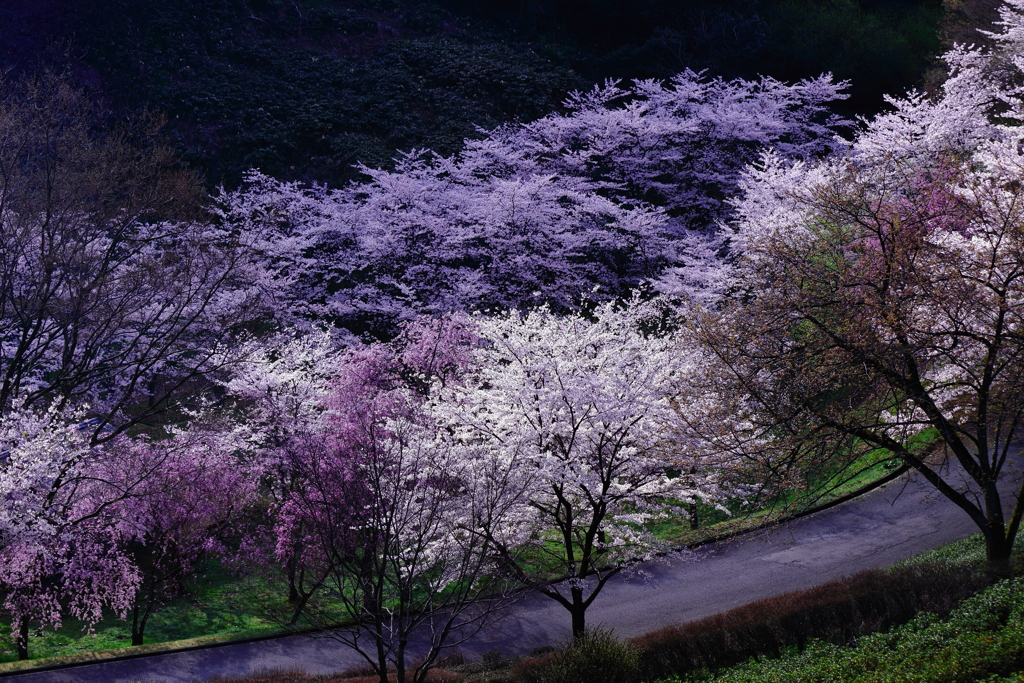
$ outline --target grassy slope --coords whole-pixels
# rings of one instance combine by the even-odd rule
[[[127,623],[110,614],[89,633],[80,622],[69,619],[58,631],[47,631],[30,637],[30,660],[23,665],[39,666],[51,663],[52,658],[90,658],[96,653],[108,656],[152,650],[155,645],[162,649],[169,647],[184,647],[196,644],[262,635],[277,632],[279,628],[263,617],[261,607],[252,604],[242,584],[229,573],[212,566],[205,576],[194,584],[191,596],[174,601],[155,614],[147,625],[145,649],[130,648],[130,630]],[[0,671],[12,666],[16,659],[8,621],[4,619],[0,624]]]
[[[910,683],[966,683],[970,681],[1018,681],[1024,679],[1024,577],[1018,576],[1002,582],[965,601],[945,619],[932,614],[922,614],[909,623],[886,632],[865,636],[852,645],[836,645],[814,641],[803,653],[791,652],[777,659],[760,659],[714,673],[701,672],[676,680],[691,683],[764,683],[780,681],[798,681],[808,683]],[[980,539],[974,537],[951,547],[950,554],[960,553],[968,558],[980,555]]]

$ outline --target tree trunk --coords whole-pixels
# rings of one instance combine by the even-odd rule
[[[1012,545],[1007,539],[1002,524],[994,524],[984,530],[984,535],[986,547],[986,562],[987,570],[998,578],[1005,578],[1010,576],[1010,557],[1012,550]]]
[[[388,672],[388,664],[384,645],[383,632],[383,624],[379,617],[375,619],[375,634],[378,668],[378,675],[381,683],[389,683]]]
[[[136,599],[132,609],[131,634],[131,646],[143,645],[144,640],[144,634],[148,619],[156,606],[158,590],[163,580],[158,576],[155,564],[151,563],[144,582],[144,588],[136,595]],[[143,610],[139,610],[141,605],[145,606]]]
[[[571,588],[572,602],[572,606],[570,610],[572,622],[572,634],[574,640],[583,636],[585,631],[585,614],[586,606],[584,602],[582,590],[578,588]]]
[[[986,544],[986,558],[989,570],[998,575],[1009,577],[1009,561],[1012,550],[1012,541],[1008,537],[1005,518],[1003,512],[1003,503],[997,485],[997,480],[986,482],[985,489],[985,509],[986,527],[983,531]]]
[[[28,618],[24,617],[20,622],[18,630],[18,635],[16,639],[17,660],[21,661],[29,659],[28,645],[29,631],[29,625]]]
[[[286,569],[288,582],[288,601],[293,604],[297,603],[301,598],[300,592],[298,587],[302,580],[299,575],[300,573],[298,565],[299,559],[300,545],[297,543],[293,545],[293,551],[291,556],[288,560]]]
[[[133,615],[131,633],[131,645],[136,646],[144,644],[144,634],[147,622],[152,610],[152,603],[150,603],[140,618],[139,613],[138,606],[133,608]]]
[[[308,601],[312,595],[312,592],[299,594],[296,590],[295,595],[295,599],[289,598],[289,600],[294,606],[293,614],[287,625],[290,626],[294,626],[298,621]],[[294,585],[292,590],[295,590]]]
[[[395,666],[396,668],[396,683],[406,683],[405,658],[406,639],[400,635],[399,639]]]
[[[689,504],[689,515],[690,529],[695,530],[699,528],[699,524],[698,509],[696,501]]]
[[[137,603],[132,607],[131,636],[131,645],[134,646],[143,644],[143,634],[139,628],[139,607]]]

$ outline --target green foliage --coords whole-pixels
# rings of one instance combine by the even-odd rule
[[[639,651],[617,640],[610,630],[593,629],[576,638],[563,650],[554,654],[544,661],[544,665],[532,671],[530,676],[524,677],[524,683],[578,683],[582,681],[589,683],[631,683],[637,680]]]
[[[875,683],[955,683],[996,679],[1024,671],[1024,576],[1003,581],[967,600],[944,620],[933,614],[925,613],[888,633],[879,633],[859,639],[855,647],[839,646],[815,641],[802,653],[791,653],[778,659],[754,661],[714,674],[705,671],[679,680],[692,682],[717,681],[724,683],[759,683],[771,681],[800,681],[810,683],[849,683],[871,681]],[[1008,680],[1020,680],[1018,675]]]

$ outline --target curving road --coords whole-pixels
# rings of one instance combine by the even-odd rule
[[[868,568],[890,565],[904,558],[976,532],[966,514],[933,491],[915,475],[908,475],[861,497],[770,530],[753,533],[709,547],[698,559],[668,559],[643,565],[643,576],[617,578],[608,584],[587,613],[588,625],[610,627],[621,637],[629,637],[672,624],[694,620],[757,600],[809,587]],[[310,673],[332,673],[361,664],[358,654],[329,639],[293,636],[46,671],[4,676],[4,683],[112,683],[120,681],[189,682],[220,676],[239,676],[261,670],[304,670]],[[503,656],[527,654],[536,647],[566,641],[570,631],[568,613],[547,598],[532,595],[521,600],[509,613],[460,650],[471,657],[498,649]]]

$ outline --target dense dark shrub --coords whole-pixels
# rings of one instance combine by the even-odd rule
[[[640,653],[637,649],[616,639],[611,631],[589,628],[583,635],[574,639],[563,650],[542,656],[520,660],[513,668],[513,679],[519,683],[632,683],[638,680],[638,664]]]
[[[541,683],[542,677],[547,667],[551,665],[555,657],[555,652],[541,655],[520,659],[512,665],[511,678],[516,683]]]
[[[716,669],[762,655],[778,656],[782,648],[796,646],[802,650],[809,639],[816,638],[838,643],[851,642],[858,637],[905,623],[921,611],[945,615],[963,600],[992,583],[993,577],[970,566],[920,565],[890,570],[869,570],[807,590],[755,602],[706,619],[652,632],[631,641],[641,652],[639,667],[643,680],[665,678],[702,668]]]
[[[506,31],[468,21],[421,0],[339,0],[282,2],[266,0],[96,0],[87,4],[62,0],[76,48],[101,82],[103,92],[116,107],[153,109],[164,113],[181,155],[204,173],[211,185],[237,186],[246,170],[255,167],[276,178],[342,185],[357,176],[353,163],[388,167],[396,151],[425,146],[449,155],[461,147],[465,138],[476,135],[476,126],[489,128],[514,119],[535,119],[556,109],[567,92],[590,85],[564,64],[555,64]]]

